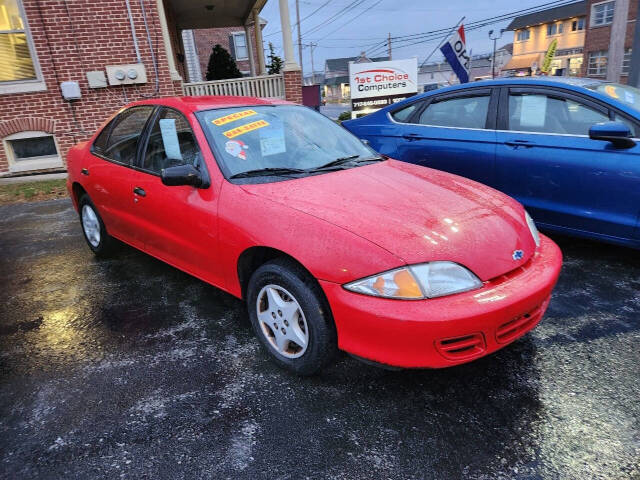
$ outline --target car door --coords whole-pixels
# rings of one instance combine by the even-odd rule
[[[609,142],[589,139],[589,128],[595,123],[608,121],[614,117],[607,106],[581,95],[560,89],[537,87],[505,88],[501,91],[496,169],[497,187],[522,202],[530,211],[533,218],[544,226],[553,226],[574,231],[580,231],[617,238],[630,239],[634,235],[640,203],[640,187],[637,167],[640,160],[640,146],[627,149],[616,148]]]
[[[110,122],[96,139],[90,151],[90,155],[82,169],[82,174],[87,176],[85,188],[101,215],[109,234],[135,246],[142,246],[136,240],[133,217],[135,213],[133,206],[132,184],[135,173],[134,167],[143,132],[155,106],[135,106],[123,111]]]
[[[396,159],[457,174],[490,185],[494,182],[493,171],[496,143],[495,123],[497,112],[497,96],[493,95],[491,88],[472,88],[432,97],[403,120],[404,111],[391,112],[390,119],[396,124],[398,137]]]
[[[155,115],[149,128],[139,167],[132,184],[136,215],[136,235],[144,244],[145,251],[183,270],[212,282],[220,284],[218,261],[217,218],[217,197],[212,186],[205,188],[196,188],[192,186],[167,186],[162,183],[161,176],[162,169],[173,166],[191,164],[209,176],[202,155],[202,148],[198,143],[188,119],[181,113],[168,107],[162,107]]]

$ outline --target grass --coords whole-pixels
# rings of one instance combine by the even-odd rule
[[[63,198],[68,196],[66,188],[66,179],[57,179],[53,180],[37,181],[12,184],[0,185],[0,205],[48,200],[50,199]]]

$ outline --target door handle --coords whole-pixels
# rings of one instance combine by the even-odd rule
[[[135,187],[133,190],[134,194],[135,194],[145,198],[146,194],[145,190],[140,187]]]
[[[90,175],[89,174],[89,170],[86,168],[82,168],[81,170],[81,174],[85,175],[86,176]]]
[[[514,147],[517,149],[518,147],[529,148],[533,147],[535,145],[531,142],[526,140],[513,140],[511,141],[504,141],[505,145]]]
[[[403,138],[410,141],[418,140],[420,137],[420,135],[416,133],[407,133],[402,135]]]

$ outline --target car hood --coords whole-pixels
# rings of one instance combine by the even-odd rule
[[[394,254],[408,264],[439,260],[456,262],[469,268],[483,281],[502,275],[525,263],[534,254],[535,244],[525,220],[522,206],[509,197],[486,186],[452,174],[396,161],[390,160],[360,167],[286,181],[242,186],[245,191],[303,212],[338,226],[364,238]]]

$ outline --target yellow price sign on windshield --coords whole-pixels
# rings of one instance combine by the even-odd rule
[[[227,115],[212,120],[212,123],[218,126],[224,125],[231,122],[244,118],[258,114],[255,110],[248,109],[250,110],[245,110]]]
[[[265,127],[269,126],[269,123],[264,120],[257,120],[259,121],[252,122],[223,132],[224,136],[231,139],[243,134]]]

